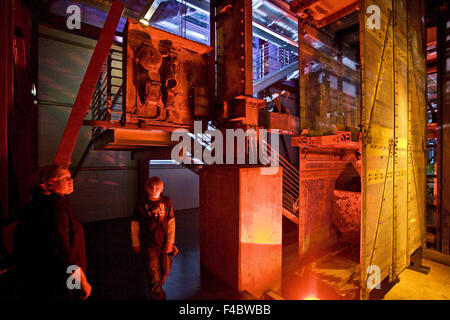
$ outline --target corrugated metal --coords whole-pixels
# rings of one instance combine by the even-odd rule
[[[409,263],[409,255],[422,245],[424,232],[425,216],[424,206],[425,184],[424,132],[425,128],[425,63],[423,47],[423,5],[417,1],[364,0],[360,2],[360,28],[362,79],[363,169],[363,204],[361,239],[361,295],[367,298],[367,268],[373,264],[381,269],[381,281],[388,276],[390,281],[394,280]],[[367,14],[366,10],[371,4],[380,7],[381,19],[380,29],[368,29],[367,19],[373,14]]]

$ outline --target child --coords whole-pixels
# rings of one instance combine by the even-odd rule
[[[146,197],[138,201],[131,222],[131,230],[132,246],[135,252],[141,253],[149,283],[151,299],[158,300],[166,300],[166,295],[162,288],[162,286],[169,274],[171,266],[172,260],[171,256],[176,254],[177,250],[174,245],[175,231],[175,221],[172,203],[169,197],[163,196],[161,194],[163,190],[163,183],[159,177],[150,177],[145,184]]]

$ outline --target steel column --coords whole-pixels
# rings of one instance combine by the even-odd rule
[[[215,35],[212,39],[215,43],[217,70],[217,100],[220,102],[226,101],[240,95],[253,96],[252,59],[252,52],[253,48],[252,41],[252,4],[251,0],[218,0],[216,1],[211,1],[211,34]]]

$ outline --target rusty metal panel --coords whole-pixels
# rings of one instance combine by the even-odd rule
[[[145,26],[133,19],[129,19],[126,28],[126,56],[124,60],[125,88],[125,103],[126,119],[127,123],[151,122],[172,123],[183,125],[192,125],[195,116],[208,116],[211,104],[212,90],[210,83],[210,54],[214,50],[210,47],[169,33],[150,26]]]
[[[326,253],[340,242],[345,242],[352,246],[359,246],[359,236],[355,239],[346,239],[346,230],[339,229],[341,213],[338,203],[342,203],[342,191],[348,191],[352,190],[356,199],[361,188],[360,184],[361,178],[360,144],[347,141],[336,143],[324,141],[329,139],[309,138],[302,137],[293,139],[292,143],[300,147],[299,160],[299,260],[303,267],[307,262],[317,258]],[[354,213],[358,215],[359,207],[346,208],[353,212],[347,212],[347,218]],[[353,230],[359,234],[359,226]],[[347,196],[344,201],[349,200]]]
[[[361,296],[366,299],[370,290],[367,286],[367,268],[372,265],[380,268],[382,280],[388,277],[390,281],[394,280],[409,263],[409,255],[422,244],[424,220],[424,184],[425,180],[423,138],[425,126],[425,102],[424,97],[425,93],[423,43],[422,31],[424,27],[420,22],[422,14],[411,1],[371,0],[362,0],[360,4],[360,18],[362,110],[363,146],[363,181],[361,245]],[[370,15],[365,12],[371,4],[380,7],[380,29],[369,29],[366,22]],[[420,83],[412,81],[416,75],[422,79]],[[413,43],[416,49],[411,50]]]
[[[213,23],[211,25],[211,34],[215,34],[215,41],[217,73],[216,75],[217,87],[216,101],[221,102],[226,101],[237,96],[244,95],[253,96],[253,56],[252,52],[253,48],[252,37],[252,0],[217,0],[211,2],[211,15]]]

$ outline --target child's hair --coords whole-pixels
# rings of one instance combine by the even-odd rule
[[[39,194],[43,194],[48,195],[52,193],[52,188],[49,183],[49,179],[56,178],[57,171],[60,169],[68,169],[65,166],[52,164],[53,165],[46,165],[42,167],[37,171],[33,177],[31,185],[30,190],[33,195]]]
[[[159,186],[163,187],[163,183],[161,179],[159,177],[153,176],[146,180],[145,187],[146,189],[150,187],[150,186],[157,185],[161,185]]]

